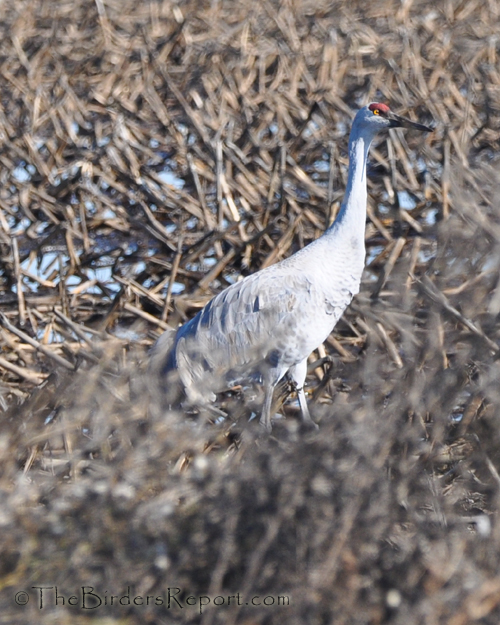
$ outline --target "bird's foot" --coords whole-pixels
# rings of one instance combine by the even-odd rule
[[[266,419],[266,416],[262,415],[260,419],[260,424],[265,427],[268,432],[272,432],[272,425],[274,421],[280,420],[284,418],[282,414],[280,413],[275,413],[272,417],[268,416]]]
[[[266,430],[269,434],[272,432],[272,426],[271,419],[269,418],[261,417],[260,422],[260,423]]]
[[[303,419],[302,422],[302,427],[307,431],[318,431],[319,429],[319,425],[311,419]]]

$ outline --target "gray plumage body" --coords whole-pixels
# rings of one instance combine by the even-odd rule
[[[270,430],[272,394],[276,385],[286,374],[296,386],[303,419],[311,422],[303,388],[307,370],[307,359],[311,352],[325,341],[354,295],[358,293],[365,260],[364,232],[366,217],[366,160],[371,141],[380,128],[413,123],[391,114],[391,118],[373,113],[373,109],[366,107],[357,113],[351,132],[349,146],[350,169],[344,201],[334,224],[319,238],[289,258],[249,276],[227,288],[215,297],[192,319],[179,328],[175,336],[167,335],[160,337],[153,351],[152,361],[161,380],[167,383],[170,374],[175,371],[181,381],[190,404],[203,404],[213,398],[213,394],[228,388],[231,384],[251,378],[260,380],[265,391],[261,422]]]

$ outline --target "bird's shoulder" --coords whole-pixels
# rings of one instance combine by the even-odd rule
[[[271,328],[285,317],[298,311],[302,303],[308,299],[314,286],[310,278],[289,267],[279,265],[275,265],[248,276],[230,286],[210,300],[200,312],[189,322],[179,329],[178,338],[185,335],[200,335],[206,333],[224,334],[241,328],[251,332],[265,326]]]
[[[275,265],[248,276],[239,282],[232,285],[212,300],[214,308],[224,309],[230,307],[246,313],[251,313],[268,311],[283,312],[292,310],[300,300],[310,292],[315,285],[309,276],[298,272],[292,267],[284,265]]]

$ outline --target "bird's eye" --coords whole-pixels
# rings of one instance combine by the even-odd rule
[[[377,109],[374,109],[373,112],[374,115],[379,115],[380,113],[381,112]]]

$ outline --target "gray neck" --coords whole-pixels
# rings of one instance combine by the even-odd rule
[[[345,195],[339,212],[335,221],[327,232],[335,230],[341,225],[355,231],[361,230],[364,234],[366,219],[367,187],[366,186],[366,167],[367,157],[373,136],[367,136],[366,130],[363,137],[353,127],[349,141],[349,172]]]

